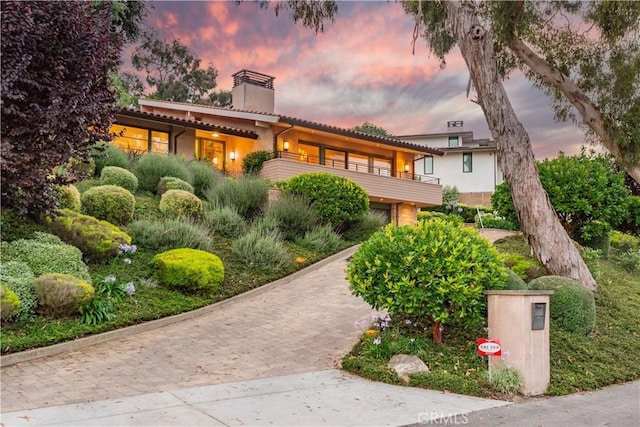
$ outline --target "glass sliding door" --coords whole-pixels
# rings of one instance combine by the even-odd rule
[[[199,137],[196,140],[196,151],[198,158],[208,161],[215,167],[219,169],[224,169],[225,151],[225,145],[224,141],[220,141]]]

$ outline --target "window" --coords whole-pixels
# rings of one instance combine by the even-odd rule
[[[450,148],[454,148],[459,147],[459,140],[458,136],[449,136],[448,141],[448,147]]]
[[[427,174],[433,174],[433,157],[425,157],[424,160],[424,173]]]
[[[472,153],[463,153],[463,172],[465,173],[471,173],[473,168]]]
[[[111,143],[127,152],[139,152],[139,153],[151,151],[156,153],[167,154],[168,152],[169,134],[165,132],[153,131],[149,129],[117,125],[111,125],[110,132],[115,135]]]

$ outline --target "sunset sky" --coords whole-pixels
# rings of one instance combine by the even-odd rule
[[[245,68],[275,77],[276,113],[347,128],[369,121],[396,135],[445,132],[447,120],[463,120],[465,130],[474,132],[476,138],[491,137],[480,107],[466,97],[468,72],[459,52],[449,55],[444,70],[421,40],[417,42],[414,56],[412,49],[413,22],[398,3],[383,1],[340,2],[336,22],[326,22],[323,34],[294,23],[286,11],[276,18],[273,9],[262,9],[255,2],[215,1],[204,2],[155,1],[146,20],[168,41],[178,39],[198,54],[205,64],[210,63],[219,71],[218,88],[230,90],[232,86],[231,74]],[[583,132],[571,123],[554,123],[550,100],[521,76],[513,76],[506,83],[507,90],[517,114],[529,133],[537,159],[556,156],[559,150],[569,154],[577,153],[584,140]]]

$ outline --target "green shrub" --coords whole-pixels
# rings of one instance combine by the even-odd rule
[[[54,187],[54,195],[57,201],[59,209],[68,209],[76,211],[80,211],[81,205],[81,197],[77,187],[72,184],[67,185],[58,185]]]
[[[283,198],[267,207],[264,213],[265,216],[273,216],[278,223],[278,227],[286,240],[292,241],[297,238],[300,238],[317,225],[320,221],[320,217],[313,207],[309,206],[308,202],[304,198],[293,195],[285,195]]]
[[[526,282],[530,281],[533,279],[547,274],[545,267],[540,264],[537,260],[517,254],[507,253],[509,254],[502,254],[501,259],[505,266],[510,269]]]
[[[264,162],[273,158],[273,154],[271,152],[264,150],[258,150],[260,151],[255,151],[248,154],[243,158],[242,169],[244,174],[249,175],[257,175],[262,169]]]
[[[442,196],[444,205],[451,205],[458,204],[460,196],[457,186],[453,186],[445,185],[443,188],[443,192]]]
[[[91,151],[92,158],[94,159],[95,165],[95,174],[100,175],[103,169],[108,166],[114,166],[126,169],[129,167],[129,163],[127,154],[123,150],[116,146],[108,143],[100,143],[93,147]]]
[[[283,240],[282,234],[279,228],[279,224],[277,220],[274,216],[270,215],[264,215],[254,219],[251,224],[251,231],[253,231],[276,238],[278,240]]]
[[[154,276],[159,283],[188,292],[197,292],[209,294],[215,293],[224,279],[224,269],[222,261],[215,255],[208,252],[187,248],[180,248],[161,253],[155,256],[151,262],[156,269]]]
[[[204,223],[213,233],[232,238],[237,237],[244,233],[247,229],[247,224],[243,217],[232,207],[215,207],[204,212]]]
[[[21,239],[8,243],[3,242],[0,256],[3,264],[10,261],[25,263],[36,277],[48,273],[61,273],[70,274],[87,281],[91,280],[88,268],[82,260],[82,252],[77,248],[65,243],[52,243],[44,242],[32,239]]]
[[[45,315],[56,317],[63,317],[79,313],[82,306],[90,302],[94,295],[95,291],[92,285],[87,282],[68,274],[53,273],[41,275],[35,279],[34,286],[38,302],[40,312]]]
[[[487,213],[483,214],[475,215],[475,221],[476,227],[481,228],[487,228],[507,230],[511,230],[515,231],[519,230],[519,226],[517,223],[513,223],[504,218],[495,215],[491,213]]]
[[[360,185],[346,178],[322,172],[308,173],[295,176],[287,180],[284,186],[285,193],[303,196],[313,205],[318,212],[324,224],[331,224],[339,230],[346,230],[350,224],[359,220],[361,216],[369,211],[369,202],[367,193]]]
[[[611,228],[608,224],[601,221],[591,221],[583,226],[580,231],[580,235],[579,242],[584,246],[594,249],[600,250],[602,258],[607,259],[609,258],[610,248],[610,236]]]
[[[518,369],[504,365],[502,365],[493,370],[490,380],[490,386],[495,392],[502,393],[514,394],[518,392],[523,382],[522,375]],[[487,378],[485,379],[489,380],[488,371],[486,374]]]
[[[155,192],[162,177],[170,176],[178,178],[189,183],[193,182],[194,174],[187,164],[178,157],[173,155],[161,155],[153,153],[147,153],[141,157],[133,169],[133,172],[137,177],[139,181],[139,188],[144,191]]]
[[[329,253],[333,252],[339,248],[342,242],[340,235],[336,233],[330,225],[326,225],[322,226],[317,226],[305,233],[303,237],[299,237],[294,240],[297,244],[314,252],[321,253]]]
[[[613,231],[610,238],[611,248],[616,250],[620,252],[625,252],[631,249],[640,249],[640,238],[629,234],[622,233],[618,231]]]
[[[94,262],[104,262],[118,255],[120,244],[131,244],[131,237],[116,226],[108,222],[99,220],[93,217],[68,210],[61,210],[62,214],[53,220],[50,225],[51,230],[59,237],[66,242],[80,249],[84,256]]]
[[[126,189],[132,193],[136,192],[138,188],[138,179],[133,173],[126,169],[115,166],[107,166],[102,169],[100,176],[100,181],[101,185],[115,185]]]
[[[3,262],[0,266],[0,285],[10,290],[16,294],[20,302],[20,306],[14,316],[17,319],[23,319],[35,314],[37,303],[34,286],[34,282],[35,278],[31,270],[28,265],[22,262],[11,261],[9,262]]]
[[[524,280],[517,274],[513,270],[506,268],[505,270],[508,276],[504,286],[504,290],[526,290],[527,286]]]
[[[465,223],[462,217],[456,214],[451,214],[449,215],[441,212],[429,211],[420,211],[417,215],[418,220],[422,221],[423,220],[430,220],[436,218],[452,223],[454,225],[460,225]]]
[[[119,225],[128,223],[133,217],[135,202],[135,197],[127,190],[121,187],[113,185],[103,185],[91,188],[81,195],[83,212],[89,215],[108,222]]]
[[[601,250],[588,247],[585,247],[580,250],[580,254],[596,282],[598,281],[601,275],[601,271],[599,263],[602,256]]]
[[[345,241],[356,242],[361,242],[366,240],[376,232],[381,230],[381,229],[386,223],[386,217],[380,213],[372,211],[362,215],[358,221],[351,223],[348,229],[344,231],[343,238]]]
[[[215,186],[206,191],[206,198],[213,206],[221,206],[232,207],[236,209],[238,213],[246,219],[252,219],[260,214],[268,198],[268,191],[269,185],[267,181],[259,178],[251,177],[240,177],[236,179],[227,178],[221,181]]]
[[[162,195],[159,206],[159,209],[162,214],[172,218],[190,218],[197,219],[201,217],[203,212],[203,207],[202,202],[198,197],[193,194],[183,190],[169,190]]]
[[[140,247],[157,252],[167,251],[171,249],[184,248],[198,249],[208,251],[213,248],[213,239],[210,235],[206,227],[188,220],[180,219],[163,218],[154,220],[150,219],[138,220],[130,223],[127,229],[132,238]]]
[[[232,245],[232,252],[246,265],[250,268],[272,273],[279,272],[292,266],[292,258],[276,233],[266,233],[260,230],[252,229],[246,234],[234,241]]]
[[[631,273],[636,273],[640,272],[640,249],[630,249],[622,255],[620,259],[620,265],[626,270]]]
[[[544,276],[532,280],[529,284],[529,289],[534,290],[553,290],[554,294],[550,298],[550,310],[551,328],[556,327],[564,330],[570,332],[580,333],[586,335],[590,333],[595,329],[596,309],[595,302],[593,294],[580,283],[569,278],[558,276]]]
[[[438,212],[443,213],[447,215],[456,215],[462,217],[463,222],[468,223],[473,223],[478,212],[486,212],[491,210],[486,207],[482,206],[472,206],[454,202],[454,203],[437,206],[422,208],[422,211],[434,212]]]
[[[221,171],[214,167],[206,161],[195,161],[195,160],[188,163],[189,168],[193,174],[193,182],[192,182],[195,194],[201,199],[205,198],[206,193],[208,189],[214,186],[219,182],[225,178]]]
[[[633,195],[628,197],[627,211],[623,218],[621,223],[616,229],[625,233],[631,234],[640,237],[640,195]]]
[[[1,241],[6,242],[21,239],[32,238],[34,231],[45,231],[47,227],[38,220],[20,215],[10,208],[2,207],[0,214],[0,227]]]
[[[91,188],[101,185],[100,182],[99,178],[93,178],[85,180],[84,180],[77,182],[74,184],[81,194],[82,194]]]
[[[188,182],[184,181],[179,178],[171,177],[163,177],[160,181],[157,188],[157,194],[162,195],[169,190],[183,190],[193,194],[194,192],[194,188]]]
[[[16,293],[10,289],[3,287],[5,286],[0,285],[0,319],[3,321],[8,321],[15,317],[19,311],[21,304],[20,300]]]
[[[473,229],[462,225],[455,226],[438,218],[428,221],[421,221],[414,225],[395,226],[390,225],[367,240],[352,257],[347,267],[347,278],[352,292],[362,298],[376,309],[386,309],[390,315],[398,315],[413,319],[429,319],[434,325],[434,341],[439,342],[438,327],[453,318],[473,324],[482,322],[481,312],[485,308],[483,290],[501,288],[506,279],[497,251]]]

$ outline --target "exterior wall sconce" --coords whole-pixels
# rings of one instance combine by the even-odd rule
[[[406,163],[405,162],[404,168],[404,172],[408,173],[410,170],[410,165]]]
[[[236,153],[235,151],[231,151],[229,154],[230,160],[235,161],[236,159]]]
[[[288,141],[284,141],[283,144],[283,149],[285,152],[289,151],[289,143]]]

